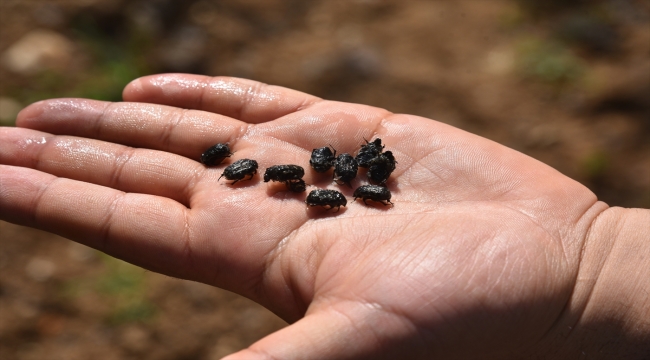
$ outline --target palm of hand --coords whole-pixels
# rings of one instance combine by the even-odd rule
[[[579,252],[588,225],[582,217],[597,200],[588,190],[539,162],[492,142],[433,121],[360,105],[326,102],[288,90],[228,79],[205,83],[203,78],[190,76],[160,76],[144,80],[127,88],[124,99],[211,110],[216,114],[149,104],[116,104],[63,100],[36,105],[21,114],[19,125],[50,133],[97,138],[56,137],[33,130],[5,129],[1,164],[29,167],[58,176],[82,181],[57,180],[32,170],[20,176],[30,178],[40,202],[25,201],[23,213],[36,218],[37,226],[59,233],[155,271],[220,286],[256,300],[289,321],[299,321],[260,342],[252,348],[279,358],[376,356],[403,353],[404,349],[424,357],[454,353],[461,356],[516,353],[536,344],[560,314],[575,284]],[[351,188],[331,184],[331,176],[309,171],[308,159],[312,149],[330,144],[340,152],[355,153],[364,139],[380,137],[399,162],[388,184],[395,207],[367,206],[351,200],[352,189],[366,182],[362,172]],[[347,208],[338,213],[305,207],[304,195],[284,191],[283,187],[262,183],[259,176],[232,186],[218,180],[225,165],[243,157],[258,160],[261,170],[275,164],[297,164],[306,168],[306,183],[341,190],[349,200]],[[235,154],[220,167],[208,170],[194,160],[211,144],[228,141]],[[65,215],[53,210],[71,208]]]

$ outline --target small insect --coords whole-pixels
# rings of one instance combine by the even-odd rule
[[[370,161],[377,157],[380,153],[381,154],[384,147],[381,143],[381,139],[377,138],[372,142],[368,142],[366,139],[366,144],[361,146],[360,150],[357,154],[356,159],[359,167],[368,168],[370,165]]]
[[[318,206],[327,207],[328,210],[335,207],[338,209],[334,212],[339,212],[341,206],[347,206],[347,201],[344,195],[340,192],[335,190],[323,189],[317,189],[311,191],[308,195],[305,201],[308,206]]]
[[[366,200],[370,200],[382,203],[382,204],[387,206],[388,204],[395,205],[390,201],[391,197],[391,193],[386,187],[374,185],[362,185],[354,191],[353,195],[355,200],[360,197],[367,206]]]
[[[304,175],[304,170],[301,166],[295,165],[275,165],[266,169],[264,176],[264,182],[274,181],[283,182],[301,179]]]
[[[264,182],[275,181],[280,182],[284,182],[288,189],[294,192],[302,192],[306,190],[306,184],[302,178],[304,175],[304,170],[301,166],[295,165],[275,165],[266,169],[264,176]]]
[[[374,158],[370,163],[368,173],[368,177],[371,181],[375,183],[383,186],[387,181],[390,175],[395,169],[397,163],[391,151],[387,151]]]
[[[350,186],[350,182],[356,177],[358,169],[358,165],[356,160],[348,153],[344,153],[339,155],[336,159],[335,167],[334,172],[334,180],[338,185],[347,184]]]
[[[201,155],[200,160],[204,165],[209,166],[215,166],[220,164],[227,157],[229,157],[234,154],[230,151],[228,144],[223,143],[219,143],[214,145],[208,149]]]
[[[235,180],[230,184],[232,185],[236,183],[241,180],[248,180],[252,178],[257,172],[258,167],[258,163],[254,160],[248,159],[240,159],[225,168],[223,174],[218,178],[224,177],[228,180]],[[247,177],[248,175],[248,179],[244,179]]]
[[[327,146],[316,149],[313,149],[310,160],[310,164],[315,171],[320,173],[327,172],[335,164],[336,158],[336,149],[333,153],[331,148]]]

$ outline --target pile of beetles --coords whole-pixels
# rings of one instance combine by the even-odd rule
[[[310,164],[313,170],[319,173],[325,173],[333,167],[333,181],[340,185],[348,185],[357,175],[359,167],[368,168],[367,175],[369,180],[372,184],[359,186],[353,193],[354,200],[360,198],[367,205],[367,200],[379,202],[384,205],[393,204],[390,200],[392,195],[387,188],[386,183],[390,175],[395,169],[397,163],[391,151],[385,151],[380,139],[376,137],[374,141],[363,144],[355,157],[348,153],[344,153],[336,156],[336,152],[331,145],[312,150]],[[302,178],[305,172],[301,166],[295,165],[275,165],[266,169],[264,176],[264,182],[274,181],[284,183],[288,190],[299,193],[306,190],[307,185]],[[305,201],[308,206],[321,206],[329,209],[336,208],[336,212],[348,203],[345,196],[337,190],[323,189],[317,189],[310,192]],[[258,165],[257,161],[249,159],[240,159],[225,168],[219,179],[223,177],[232,181],[231,185],[243,180],[249,180],[257,173]],[[227,144],[219,143],[206,150],[201,156],[200,161],[207,166],[217,166],[233,154]]]

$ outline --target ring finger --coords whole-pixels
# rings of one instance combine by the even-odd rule
[[[161,151],[137,148],[96,140],[67,136],[59,136],[29,129],[13,128],[0,128],[0,164],[28,167],[60,177],[83,181],[117,189],[122,191],[155,195],[171,198],[189,207],[192,190],[205,171],[204,167],[196,162],[177,155]]]
[[[54,99],[35,103],[26,108],[19,114],[16,122],[18,126],[60,135],[71,135],[113,142],[136,147],[167,151],[197,160],[203,151],[218,142],[233,142],[246,131],[246,123],[220,115],[197,110],[187,110],[161,105],[137,103],[114,103],[82,99]]]

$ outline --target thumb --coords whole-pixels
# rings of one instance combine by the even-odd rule
[[[263,338],[246,349],[230,355],[221,360],[225,360],[330,359],[393,359],[406,353],[412,353],[413,348],[390,343],[397,338],[403,338],[408,327],[403,320],[395,315],[372,309],[370,305],[365,305],[366,309],[351,314],[330,308],[310,314],[293,324]],[[400,328],[402,335],[394,329]]]

